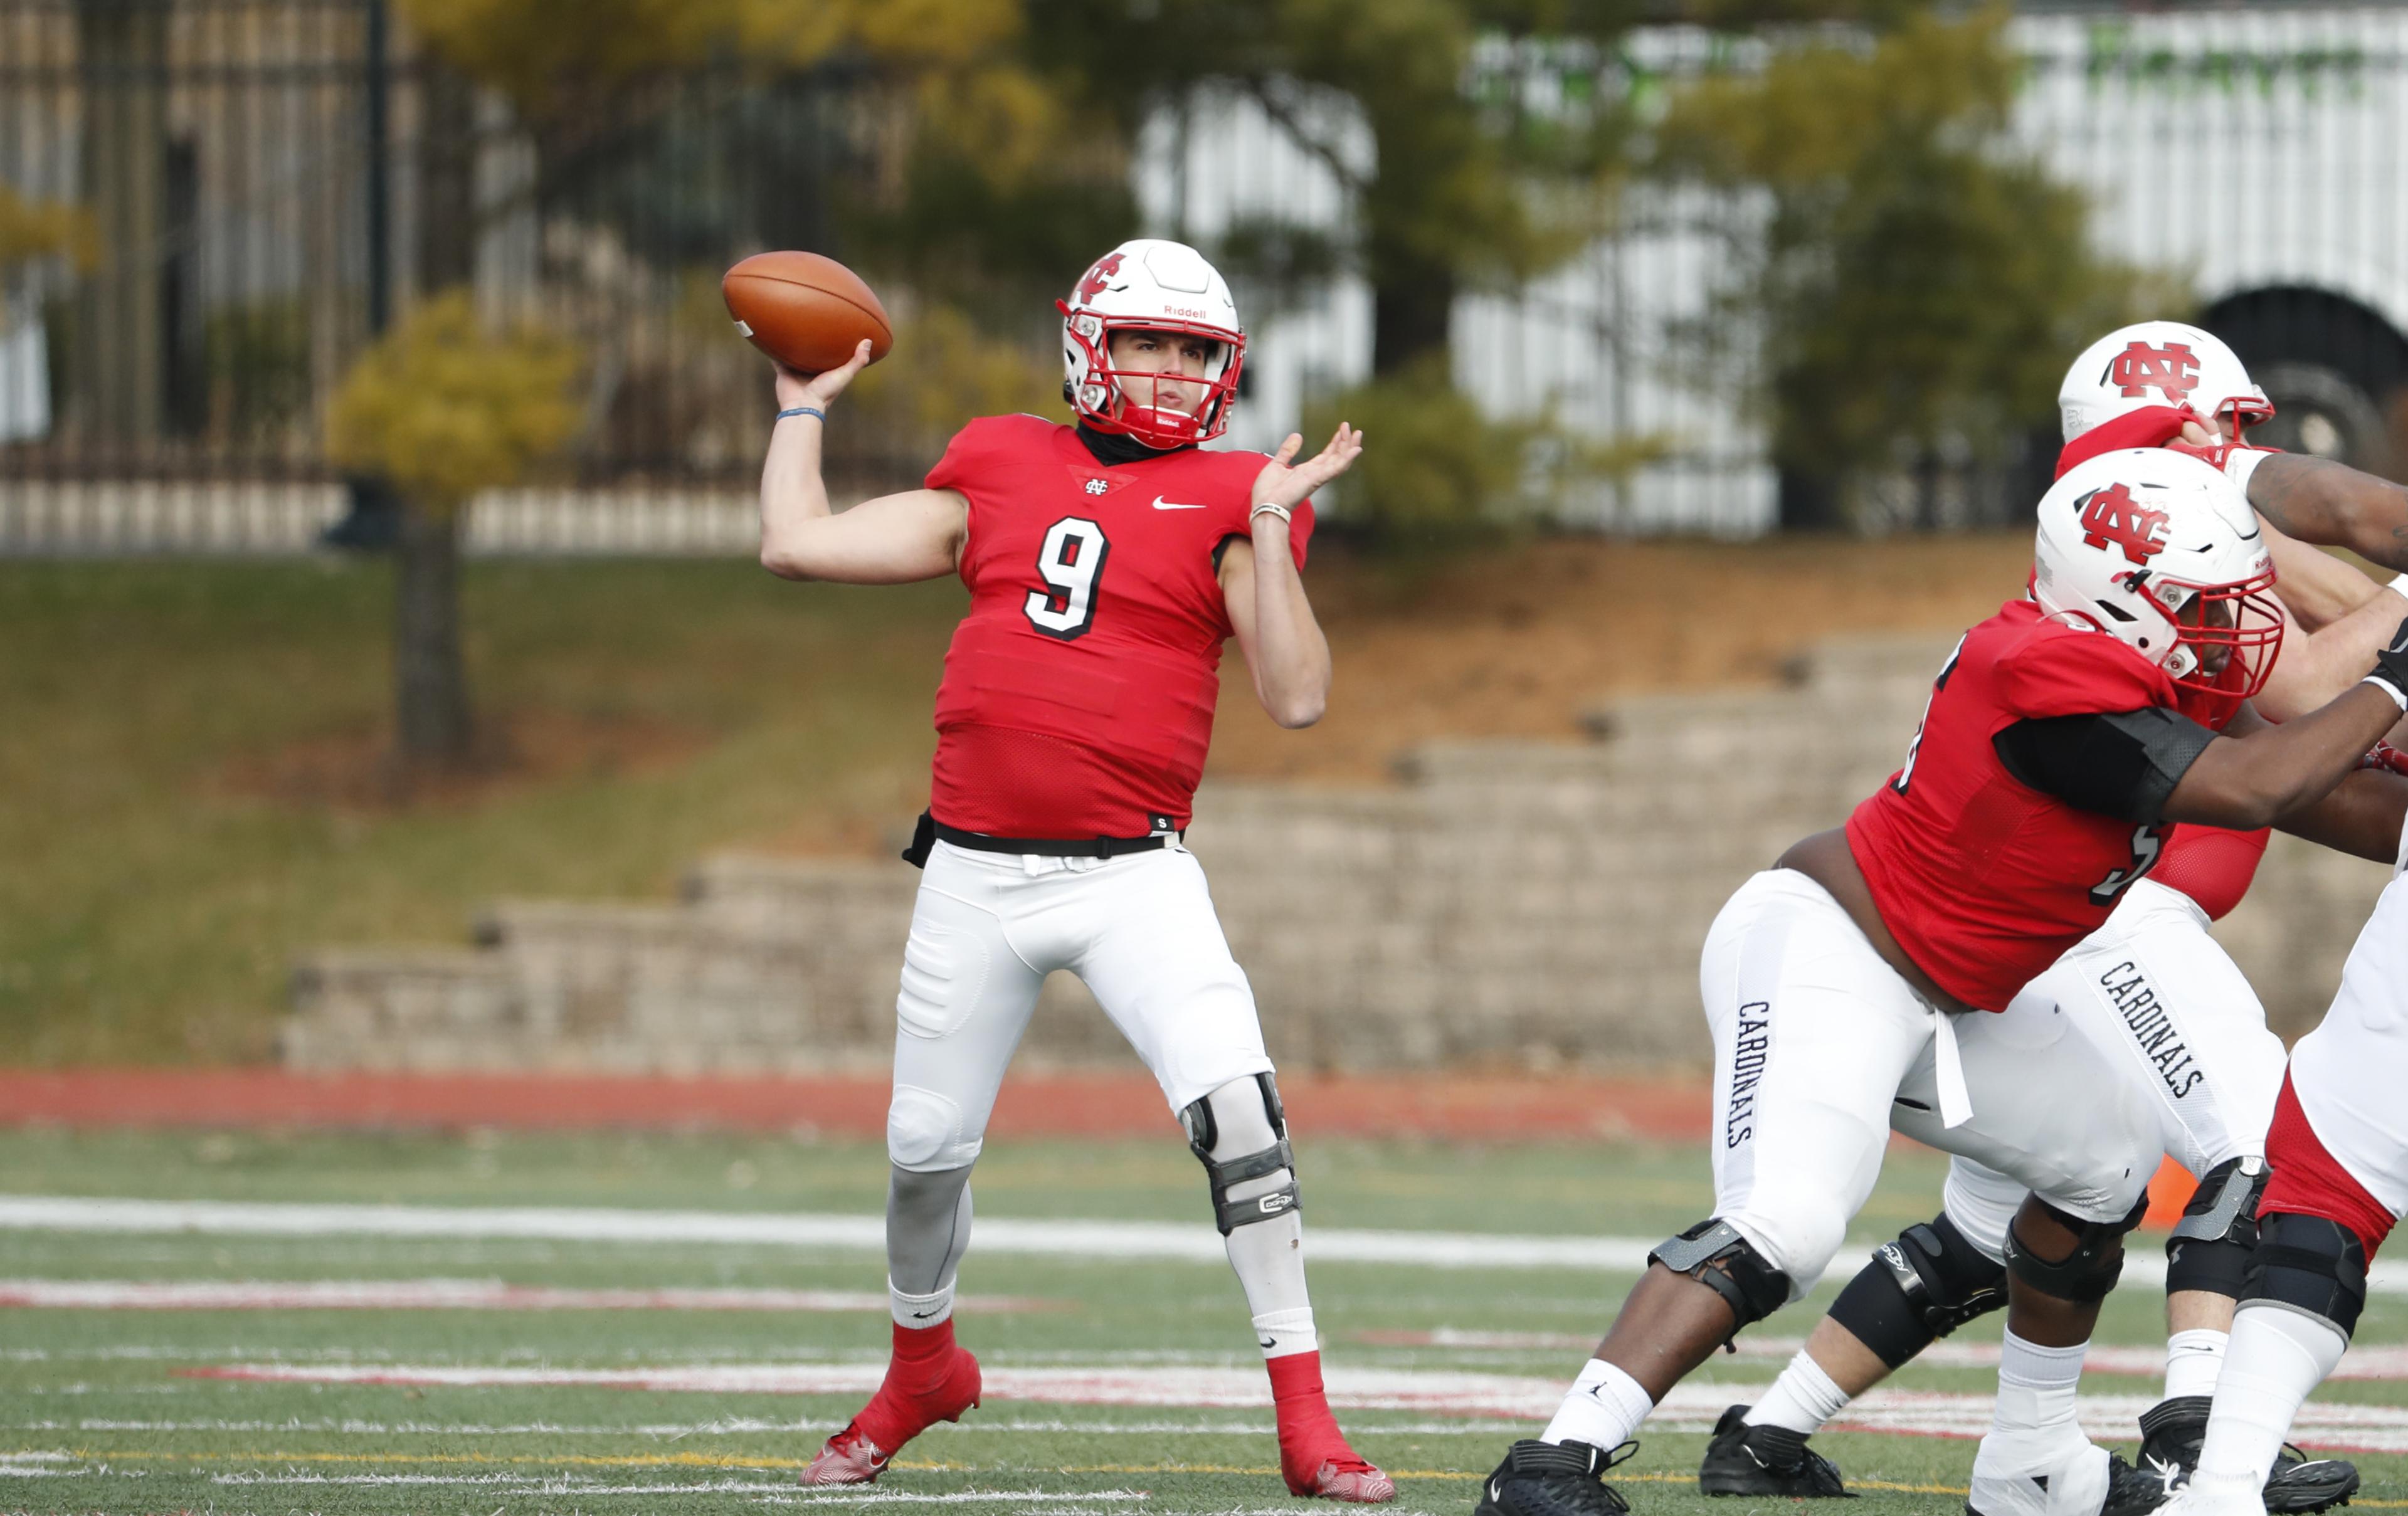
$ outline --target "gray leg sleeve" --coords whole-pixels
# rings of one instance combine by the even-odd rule
[[[891,1166],[886,1231],[890,1285],[898,1294],[920,1297],[950,1292],[971,1232],[972,1206],[968,1184],[971,1169],[968,1166],[923,1173]]]

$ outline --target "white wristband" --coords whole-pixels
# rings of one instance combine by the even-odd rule
[[[1254,518],[1268,514],[1276,516],[1284,523],[1293,524],[1291,512],[1288,508],[1274,503],[1267,503],[1253,507],[1250,512],[1250,529]]]
[[[2408,571],[2396,576],[2388,581],[2386,587],[2404,599],[2408,599]]]
[[[2408,714],[2408,694],[2404,694],[2387,679],[2371,674],[2362,679],[2360,682],[2374,685],[2389,696],[2404,714]]]
[[[2273,451],[2236,446],[2228,451],[2225,463],[2225,471],[2233,483],[2241,490],[2245,501],[2249,480],[2257,468],[2266,458],[2273,455]]]

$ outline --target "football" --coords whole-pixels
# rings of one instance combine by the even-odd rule
[[[723,278],[723,296],[738,331],[762,351],[799,370],[813,374],[842,365],[862,339],[870,339],[872,363],[883,358],[893,346],[892,325],[878,297],[859,277],[835,260],[808,251],[785,250],[758,253],[738,263]]]

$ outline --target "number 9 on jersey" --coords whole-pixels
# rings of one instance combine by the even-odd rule
[[[1054,523],[1044,536],[1038,557],[1037,570],[1052,591],[1030,590],[1023,608],[1037,631],[1065,640],[1076,639],[1091,629],[1095,618],[1100,580],[1111,546],[1100,525],[1092,520],[1068,516]]]

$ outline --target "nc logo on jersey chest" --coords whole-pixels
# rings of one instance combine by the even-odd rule
[[[1101,495],[1108,493],[1111,487],[1108,481],[1100,478],[1091,478],[1085,481],[1082,487],[1085,493],[1090,495]]]

